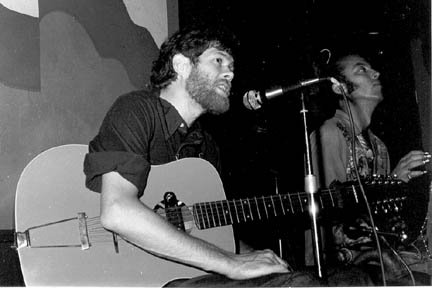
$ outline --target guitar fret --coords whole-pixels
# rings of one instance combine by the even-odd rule
[[[198,228],[199,229],[201,229],[200,223],[199,223],[197,215],[196,206],[197,205],[193,205],[192,208],[191,212],[192,214],[193,219],[195,224]]]
[[[243,213],[244,222],[246,222],[247,221],[246,214],[244,209],[243,202],[244,201],[240,200],[239,199]]]
[[[300,193],[297,193],[297,196],[299,200],[301,211],[302,212],[304,212],[303,206],[303,202],[300,196]]]
[[[233,202],[236,214],[235,212],[237,220],[237,223],[241,223],[240,222],[238,211],[237,206],[235,202],[237,201],[235,199]]]
[[[199,203],[198,203],[194,205],[193,206],[193,213],[195,221],[195,224],[199,227],[197,228],[202,229],[203,227],[202,228],[202,223],[200,221],[198,207],[199,209]]]
[[[210,208],[210,214],[212,222],[212,226],[210,227],[216,227],[217,225],[215,217],[215,212],[213,210],[213,205],[211,205],[215,203],[213,202],[207,202],[210,204],[208,204]]]
[[[215,214],[212,207],[212,203],[215,204],[214,202],[210,202],[211,213],[213,221],[213,225],[214,223],[213,227],[218,226],[216,222],[215,215]],[[216,211],[217,213],[217,208]]]
[[[204,203],[205,209],[206,219],[207,219],[209,226],[208,224],[208,228],[209,228],[213,227],[210,222],[210,220],[208,212],[208,203],[206,202]]]
[[[211,222],[210,219],[214,220],[213,221],[213,223],[210,223],[210,226],[213,227],[214,227],[214,222],[216,221],[214,221],[215,219],[214,218],[213,211],[211,203],[207,202],[206,203],[207,209],[205,210],[209,213],[207,214],[209,218],[210,215],[209,222]],[[211,209],[209,210],[208,211],[208,206]]]
[[[250,217],[251,215],[251,219],[253,222],[254,218],[253,215],[252,210],[249,199],[246,199],[247,202],[249,207]]]
[[[294,209],[292,204],[291,195],[292,194],[288,194],[288,197],[291,209],[291,213],[294,214]]]
[[[202,225],[205,229],[208,228],[206,225],[204,216],[202,206],[201,207],[202,203],[199,203],[199,206],[201,211],[200,213],[202,221],[202,223],[201,221]]]
[[[261,216],[259,208],[258,202],[256,197],[254,197],[257,209],[258,215],[258,217],[261,221]]]
[[[271,198],[272,206],[273,204],[274,215],[277,216],[276,207],[274,203],[274,201],[273,196],[269,197]]]
[[[204,221],[206,229],[207,228],[211,228],[210,220],[208,215],[207,208],[207,203],[203,202],[205,203],[201,203],[203,204],[203,212],[204,210],[203,217]]]
[[[224,207],[223,205],[224,201],[218,201],[219,205],[218,207],[219,214],[222,213],[223,217],[221,216],[219,220],[221,224],[221,226],[228,225],[229,223],[227,221],[225,213]]]
[[[227,221],[226,217],[226,213],[224,209],[223,205],[225,201],[220,201],[220,203],[221,205],[224,218],[224,225],[228,225],[229,223]]]
[[[226,205],[227,204],[229,216],[230,216],[231,224],[232,224],[234,223],[232,218],[232,214],[230,206],[231,206],[230,203],[232,201],[225,201]]]
[[[283,215],[285,215],[285,208],[283,204],[282,198],[280,194],[278,194],[279,199],[281,204]]]
[[[332,203],[332,207],[335,207],[335,205],[332,193],[330,192],[332,191],[329,191],[329,195]]]
[[[267,219],[269,219],[268,211],[267,210],[267,206],[265,200],[265,198],[266,197],[262,196],[264,206],[266,214]]]

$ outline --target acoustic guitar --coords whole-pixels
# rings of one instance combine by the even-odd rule
[[[84,184],[83,161],[88,149],[87,145],[71,144],[51,148],[36,156],[24,169],[19,179],[16,192],[15,213],[16,243],[26,286],[162,286],[171,279],[198,276],[206,273],[200,270],[154,256],[126,241],[102,227],[99,220],[99,194],[88,190]],[[187,158],[157,166],[152,166],[144,193],[140,200],[151,207],[180,230],[210,242],[226,250],[235,251],[232,224],[267,220],[308,212],[308,195],[303,192],[230,200],[226,200],[222,182],[215,168],[208,162],[199,158]],[[374,180],[366,184],[373,197],[371,203],[372,209],[376,215],[385,215],[390,211],[400,211],[406,198],[406,191],[398,181],[378,181]],[[321,208],[334,208],[341,207],[348,203],[361,203],[361,196],[353,183],[338,188],[319,191],[318,201]]]

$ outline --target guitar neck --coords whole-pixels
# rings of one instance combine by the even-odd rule
[[[205,229],[222,226],[250,222],[257,220],[270,219],[281,216],[293,215],[308,211],[309,195],[303,191],[297,193],[281,194],[234,200],[227,200],[211,202],[203,202],[194,204],[192,208],[192,212],[195,224],[198,229]],[[399,181],[392,181],[373,178],[365,184],[371,198],[368,204],[372,207],[374,214],[385,213],[392,211],[399,211],[402,206],[408,192],[408,187]],[[364,203],[363,198],[359,192],[358,186],[351,183],[344,183],[344,185],[337,187],[328,189],[320,190],[316,197],[320,209],[337,208],[343,208],[347,203],[354,204]]]
[[[308,211],[308,194],[300,191],[299,193],[281,194],[233,200],[228,200],[209,202],[204,202],[193,204],[192,211],[194,221],[198,229],[205,229],[222,226],[250,222],[257,220],[261,220],[270,219],[281,216],[293,215]],[[337,190],[326,190],[319,193],[318,200],[320,208],[329,207],[334,207],[338,204],[334,197]]]

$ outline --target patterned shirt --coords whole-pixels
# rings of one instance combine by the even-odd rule
[[[312,157],[314,165],[314,173],[317,177],[320,187],[329,187],[332,182],[336,180],[342,182],[354,180],[357,179],[354,168],[354,161],[352,151],[352,137],[348,115],[341,110],[336,110],[334,117],[326,121],[318,131],[314,131],[311,135],[311,143]],[[384,143],[369,129],[362,133],[357,131],[355,142],[355,154],[359,172],[361,177],[372,175],[388,175],[390,172],[390,162],[388,152]],[[365,138],[370,138],[367,142]]]

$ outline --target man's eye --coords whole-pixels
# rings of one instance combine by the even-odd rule
[[[223,59],[221,58],[216,58],[216,62],[219,64],[222,64],[223,63]]]

